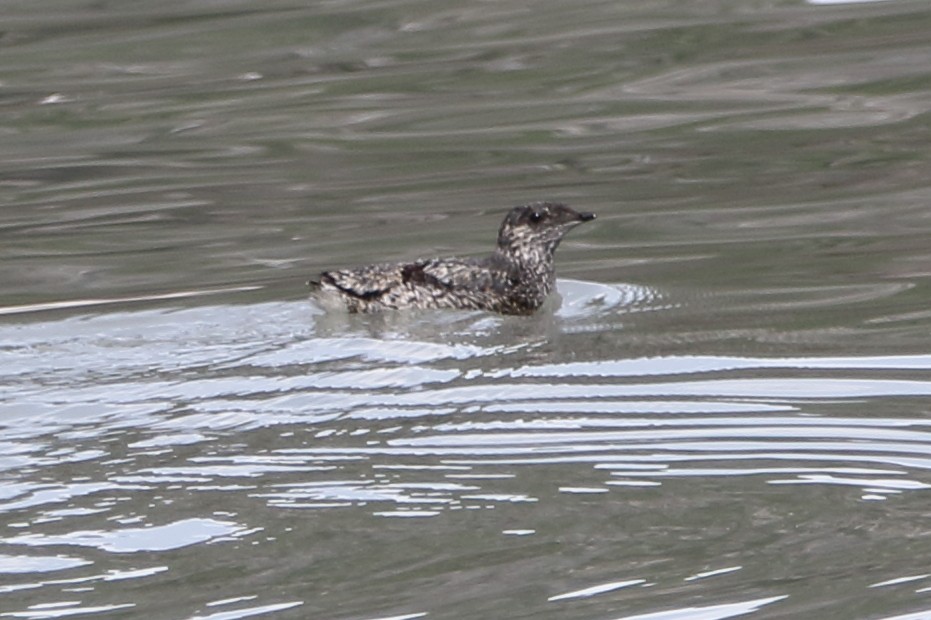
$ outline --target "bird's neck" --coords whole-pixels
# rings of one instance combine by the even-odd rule
[[[499,261],[503,261],[508,266],[508,270],[519,287],[525,289],[541,289],[537,292],[544,297],[553,289],[555,281],[554,260],[555,247],[550,247],[537,244],[512,243],[507,245],[499,244],[496,249],[495,253]]]

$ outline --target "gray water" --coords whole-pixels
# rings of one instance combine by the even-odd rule
[[[0,5],[0,618],[317,619],[512,618],[702,620],[736,618],[931,619],[931,245],[931,5],[913,0],[842,4],[779,1],[633,2],[266,1],[87,2],[44,0]],[[302,283],[320,269],[443,254],[475,255],[489,250],[502,215],[512,204],[557,199],[600,216],[572,233],[558,252],[559,298],[534,317],[500,317],[477,312],[416,312],[364,317],[325,313],[308,300]]]

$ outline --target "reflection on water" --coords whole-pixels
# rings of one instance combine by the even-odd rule
[[[925,533],[931,464],[928,211],[930,11],[923,3],[705,2],[460,3],[437,1],[223,4],[193,0],[167,6],[49,1],[0,6],[0,105],[5,113],[0,153],[0,418],[0,618],[86,617],[411,619],[544,617],[653,619],[750,617],[923,618],[929,614]],[[515,203],[556,199],[600,214],[595,226],[563,243],[557,262],[560,296],[535,317],[503,317],[473,312],[402,312],[368,317],[323,312],[306,299],[305,279],[324,267],[488,251],[503,212]]]
[[[679,512],[720,485],[742,488],[744,511],[771,511],[762,498],[775,492],[782,502],[807,503],[806,512],[828,509],[826,491],[837,488],[839,502],[880,502],[931,488],[931,432],[919,405],[931,394],[931,355],[800,357],[676,356],[591,358],[592,342],[614,338],[631,318],[669,311],[668,300],[646,289],[560,280],[561,306],[533,319],[439,312],[368,316],[320,315],[309,301],[114,312],[5,325],[3,383],[12,395],[3,406],[1,513],[11,516],[0,543],[5,550],[0,566],[12,581],[0,591],[21,601],[78,590],[108,597],[121,591],[115,581],[142,581],[159,590],[189,561],[173,555],[197,547],[197,563],[241,556],[240,545],[270,560],[301,530],[309,552],[319,547],[314,531],[379,532],[375,519],[434,520],[437,533],[458,527],[457,512],[490,514],[480,546],[494,549],[499,536],[550,540],[548,515],[592,509],[627,512],[634,525],[659,509],[653,543]],[[617,582],[561,581],[534,605],[621,596],[649,602],[643,587],[671,588],[667,575],[638,571],[634,561]],[[788,535],[757,558],[744,555],[742,543],[725,543],[719,550],[739,566],[688,564],[681,583],[711,583],[737,571],[760,574],[771,560],[805,543],[807,535]],[[772,588],[767,598],[679,609],[688,616],[727,617],[807,594],[805,589]],[[295,592],[270,600],[253,585],[248,605],[230,615],[281,612],[310,602]],[[133,597],[70,611],[92,613],[147,606],[146,597]],[[601,518],[582,513],[563,535],[606,532]],[[398,548],[409,535],[377,543],[414,562],[418,553]],[[341,552],[365,563],[370,551],[349,543]],[[532,556],[562,565],[567,559],[542,550]],[[148,556],[120,569],[115,555]],[[656,549],[635,547],[631,556],[646,562]],[[34,581],[45,573],[79,576]],[[446,585],[435,583],[436,596],[449,596]],[[271,580],[287,580],[277,568]],[[377,599],[378,585],[365,588]],[[818,535],[832,536],[826,523]]]

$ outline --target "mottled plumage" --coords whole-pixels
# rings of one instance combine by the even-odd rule
[[[500,228],[495,253],[483,258],[439,258],[403,263],[374,265],[353,269],[321,272],[318,280],[309,283],[318,298],[327,305],[334,301],[352,312],[375,312],[388,309],[420,308],[480,309],[506,314],[530,314],[539,308],[555,287],[554,253],[564,235],[576,225],[595,218],[594,213],[580,213],[563,204],[543,202],[514,207],[506,216]]]

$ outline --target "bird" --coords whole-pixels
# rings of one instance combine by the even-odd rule
[[[577,211],[564,204],[556,202],[536,202],[512,208],[505,217],[498,232],[496,247],[491,255],[478,258],[435,258],[396,263],[384,263],[322,272],[317,279],[308,282],[313,295],[324,307],[344,309],[351,313],[372,313],[390,310],[413,309],[448,309],[481,310],[507,315],[529,315],[538,310],[555,287],[554,253],[565,235],[578,225],[596,218],[594,213]]]

